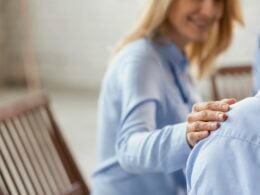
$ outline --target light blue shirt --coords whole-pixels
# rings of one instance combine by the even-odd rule
[[[223,123],[220,129],[213,133],[206,139],[197,143],[191,153],[187,163],[187,177],[188,195],[260,195],[260,128],[259,122],[260,120],[260,90],[255,97],[247,98],[240,102],[234,105],[228,115],[229,117],[227,121]]]
[[[194,87],[191,81],[188,71],[187,60],[184,55],[179,51],[175,45],[162,41],[163,43],[154,43],[147,39],[140,39],[127,45],[115,58],[105,76],[102,87],[99,103],[99,113],[98,156],[99,154],[98,166],[93,177],[94,182],[92,195],[177,195],[186,194],[186,187],[185,178],[182,170],[185,166],[190,150],[186,140],[186,123],[184,123],[188,114],[191,110],[191,105],[200,99],[194,92]]]
[[[253,63],[253,69],[254,85],[254,93],[256,93],[260,88],[260,35],[258,36],[257,47],[256,52],[255,59]]]

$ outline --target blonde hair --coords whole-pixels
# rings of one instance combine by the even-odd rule
[[[208,74],[212,69],[212,63],[218,55],[227,49],[230,45],[232,40],[234,28],[234,23],[244,24],[243,22],[239,0],[224,0],[224,6],[223,15],[219,22],[211,29],[207,40],[202,42],[189,44],[186,51],[190,62],[196,65],[197,72],[197,76],[200,78]],[[159,36],[167,34],[167,29],[169,25],[167,18],[169,9],[171,4],[174,0],[148,0],[148,4],[144,9],[140,18],[136,24],[131,32],[120,41],[116,47],[115,52],[116,53],[122,49],[125,45],[137,39],[145,37],[155,39]]]

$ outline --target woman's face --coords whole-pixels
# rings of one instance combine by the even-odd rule
[[[172,40],[182,47],[191,42],[199,42],[204,41],[207,37],[212,26],[219,21],[223,14],[224,0],[174,0],[170,8],[168,18],[171,28],[170,36]]]

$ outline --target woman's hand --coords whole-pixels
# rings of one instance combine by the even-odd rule
[[[229,111],[229,106],[235,103],[237,101],[236,100],[232,98],[233,99],[224,99],[220,101],[211,102],[207,102],[197,103],[193,105],[192,112],[188,115],[187,120],[188,124],[187,125],[187,140],[190,146],[192,147],[200,140],[205,138],[209,135],[210,131],[214,131],[220,127],[220,123],[218,122],[225,121],[228,117],[226,114],[227,111]]]

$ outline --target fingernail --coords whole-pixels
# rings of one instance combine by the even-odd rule
[[[224,121],[225,120],[229,117],[225,114],[223,116]]]
[[[227,105],[222,105],[222,109],[227,110],[228,110],[229,106]]]
[[[213,123],[212,125],[211,123],[211,127],[214,129],[217,128],[217,123]]]
[[[218,129],[220,126],[220,124],[218,123],[212,123],[211,126],[212,129]]]
[[[224,118],[224,114],[223,113],[219,113],[217,114],[219,119],[223,119]]]

